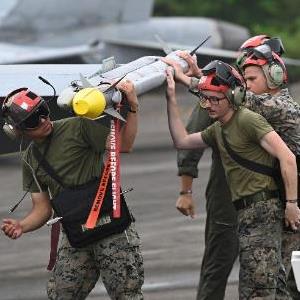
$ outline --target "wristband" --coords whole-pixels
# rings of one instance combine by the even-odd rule
[[[286,200],[286,202],[291,203],[297,203],[298,201],[298,199],[294,199],[292,200]]]
[[[189,189],[185,191],[180,191],[179,195],[180,194],[181,195],[192,194],[192,190],[190,189]]]

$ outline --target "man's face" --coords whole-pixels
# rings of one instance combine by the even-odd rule
[[[267,85],[267,81],[265,76],[261,67],[257,66],[248,66],[245,68],[245,72],[244,76],[247,84],[247,89],[255,94],[259,94],[268,93],[271,91]]]
[[[33,129],[27,129],[23,130],[23,132],[29,139],[34,140],[41,140],[47,137],[52,131],[52,122],[51,122],[49,117],[41,117],[40,120],[39,126]]]
[[[219,119],[226,115],[228,112],[232,110],[232,107],[229,102],[225,95],[223,93],[205,90],[206,91],[202,91],[203,95],[205,96],[201,101],[201,106],[206,109],[209,115],[212,119]]]

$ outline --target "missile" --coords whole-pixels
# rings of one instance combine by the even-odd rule
[[[114,109],[115,105],[121,102],[122,96],[116,86],[125,76],[128,80],[132,81],[138,96],[158,87],[164,83],[166,79],[166,70],[168,65],[162,61],[160,56],[145,56],[126,64],[119,66],[115,65],[115,68],[104,72],[98,72],[87,78],[81,75],[79,79],[74,81],[65,89],[61,92],[57,100],[58,107],[63,107],[72,108],[75,113],[80,116],[95,119],[99,118],[104,113],[108,114],[125,121],[118,112]],[[184,72],[188,70],[188,65],[186,61],[178,56],[175,50],[165,56],[175,61],[180,65]],[[211,37],[208,37],[190,53],[192,54]]]

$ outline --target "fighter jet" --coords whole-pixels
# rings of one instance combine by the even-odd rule
[[[160,36],[173,49],[191,49],[197,42],[208,35],[212,36],[209,42],[200,50],[201,54],[232,57],[234,55],[231,50],[236,50],[241,43],[248,38],[248,30],[240,26],[208,18],[151,17],[155,0],[90,0],[86,2],[78,0],[38,0],[0,0],[0,64],[52,62],[92,62],[97,63],[110,56],[116,57],[119,63],[126,63],[143,56],[152,55],[162,55],[161,46],[156,36]]]

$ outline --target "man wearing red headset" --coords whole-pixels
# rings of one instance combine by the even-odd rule
[[[287,72],[283,60],[275,52],[271,52],[267,46],[262,45],[252,49],[246,56],[240,64],[242,70],[247,84],[248,91],[246,106],[250,109],[255,111],[266,118],[290,149],[296,156],[299,169],[300,155],[300,106],[292,98],[286,86],[287,82]],[[292,251],[300,250],[300,230],[292,231],[288,228],[284,226],[284,231],[282,245],[282,252],[283,262],[287,272],[288,278],[288,288],[293,299],[298,299],[300,294],[297,289],[291,264],[291,259]],[[299,194],[300,186],[298,182],[298,198]]]
[[[212,299],[224,299],[225,290],[228,277],[238,253],[238,246],[237,237],[235,232],[236,224],[236,212],[231,202],[231,197],[226,183],[224,179],[224,171],[218,153],[214,150],[212,153],[212,163],[210,176],[206,191],[206,205],[207,215],[205,231],[205,249],[202,262],[197,296],[197,300]],[[195,217],[195,206],[192,191],[192,184],[198,173],[197,165],[203,154],[203,150],[178,150],[178,174],[181,178],[181,191],[176,204],[177,209],[185,215]],[[285,52],[280,38],[271,38],[265,35],[260,35],[251,38],[243,43],[240,49],[240,54],[237,60],[237,64],[240,70],[242,70],[242,64],[255,46],[268,45],[278,56]],[[292,101],[288,107],[292,110],[287,114],[282,114],[280,118],[276,117],[272,117],[271,108],[268,109],[268,116],[265,116],[273,126],[272,120],[277,124],[276,130],[279,129],[278,134],[282,132],[285,137],[292,136],[291,139],[295,140],[298,135],[295,129],[294,122],[288,121],[298,113],[297,104],[289,97],[288,101]],[[173,62],[168,61],[175,69],[176,79],[191,88],[196,88],[201,76],[201,69],[199,69],[194,59],[184,52],[180,54],[190,64],[190,69],[187,74],[183,74],[180,68]],[[191,133],[203,130],[213,122],[205,110],[198,105],[196,105],[189,119],[186,129]],[[250,97],[251,93],[248,93],[249,103],[253,103],[251,109],[256,110],[264,115],[263,110],[259,98],[254,97]],[[266,89],[266,78],[263,77],[259,79],[259,83],[265,82],[265,89],[255,90],[255,84],[249,84],[248,89],[256,94],[267,93],[271,89]],[[293,290],[293,295],[299,295],[295,285],[295,281],[292,277],[289,281],[290,290]],[[295,142],[289,143],[290,138],[283,138],[287,144],[295,144]],[[286,72],[284,67],[285,76],[282,85],[286,80]],[[286,126],[290,127],[286,132],[285,128]],[[279,90],[273,89],[272,92],[276,92]],[[257,109],[254,107],[259,104]],[[299,121],[299,112],[297,117]],[[296,148],[292,146],[293,150]]]
[[[105,153],[109,129],[97,121],[76,117],[64,119],[52,122],[50,118],[50,111],[45,100],[26,88],[22,88],[11,93],[4,101],[2,110],[6,123],[6,130],[18,136],[28,138],[31,142],[23,155],[23,181],[24,191],[30,191],[33,205],[32,209],[27,216],[20,220],[4,219],[0,229],[11,239],[18,239],[25,233],[38,229],[45,224],[52,214],[50,194],[53,199],[64,189],[46,170],[41,161],[35,155],[34,149],[37,148],[42,154],[42,159],[47,161],[66,186],[75,187],[83,185],[101,174],[103,159]],[[134,220],[129,212],[131,219],[127,227],[103,238],[95,240],[87,245],[79,248],[71,246],[65,232],[63,232],[53,272],[47,287],[48,299],[78,300],[85,299],[94,287],[100,276],[111,299],[143,299],[141,288],[143,283],[143,262],[140,249],[140,240],[134,225]],[[131,152],[137,131],[138,112],[138,101],[132,82],[126,81],[119,83],[118,88],[125,93],[130,109],[127,116],[127,121],[121,129],[121,152]],[[110,214],[105,215],[104,224],[109,223]]]
[[[199,98],[199,103],[207,112],[210,118],[217,121],[203,131],[192,134],[187,133],[180,119],[176,101],[175,88],[172,70],[168,69],[167,76],[168,85],[167,92],[167,106],[171,136],[177,149],[205,148],[209,146],[218,150],[223,164],[233,203],[238,215],[238,229],[240,261],[241,266],[240,271],[239,291],[240,299],[290,299],[286,286],[286,277],[281,257],[282,218],[284,211],[273,176],[246,168],[234,157],[238,156],[240,160],[251,160],[264,167],[269,166],[273,171],[274,157],[279,160],[281,173],[284,182],[286,202],[285,217],[286,223],[296,230],[300,224],[300,211],[297,205],[297,169],[295,156],[289,149],[280,137],[262,116],[242,107],[245,96],[246,88],[240,75],[231,66],[219,61],[214,61],[202,69],[202,74],[198,86],[194,91]]]

